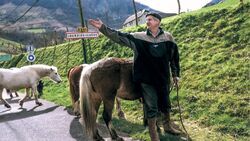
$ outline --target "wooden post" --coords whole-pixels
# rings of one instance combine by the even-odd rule
[[[135,1],[133,0],[133,4],[135,16],[136,26],[138,26],[138,20],[137,11],[135,3]]]
[[[84,27],[85,27],[84,22],[83,12],[81,4],[81,0],[78,0],[78,4],[80,15],[81,26]],[[84,62],[82,63],[87,63],[87,53],[85,45],[84,39],[81,39],[81,40],[83,51]]]

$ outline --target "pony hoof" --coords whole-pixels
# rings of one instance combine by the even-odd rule
[[[118,136],[119,137],[113,138],[112,137],[112,141],[114,140],[117,141],[124,141],[124,139]]]
[[[74,115],[78,117],[80,117],[81,114],[78,112],[74,112]]]
[[[93,139],[96,141],[106,141],[100,136],[96,137]]]
[[[106,141],[102,138],[98,138],[100,139],[95,139],[95,141]]]
[[[124,141],[124,139],[120,137],[119,137],[115,140],[118,141]]]
[[[125,116],[125,114],[121,112],[121,113],[118,114],[119,119],[126,119]]]
[[[4,104],[4,105],[6,108],[10,108],[12,107],[8,104]]]
[[[36,102],[36,105],[40,106],[44,105],[40,102]]]

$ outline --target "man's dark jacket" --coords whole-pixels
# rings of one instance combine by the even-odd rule
[[[158,35],[154,38],[148,29],[146,32],[124,33],[111,29],[103,24],[99,31],[112,40],[119,44],[127,46],[134,50],[134,61],[133,74],[133,78],[135,82],[144,83],[156,86],[162,86],[169,85],[170,79],[170,70],[169,66],[171,67],[172,77],[179,77],[180,75],[179,54],[177,45],[173,41],[171,34],[165,32],[160,28]]]

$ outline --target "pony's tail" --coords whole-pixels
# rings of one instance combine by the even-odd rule
[[[95,114],[94,108],[92,104],[94,104],[90,101],[91,99],[91,95],[93,92],[92,86],[91,84],[89,75],[82,73],[80,80],[80,108],[81,114],[83,121],[84,126],[85,124],[85,130],[87,134],[88,135],[92,137],[93,135],[94,130],[96,121],[95,120],[96,118],[94,112]]]

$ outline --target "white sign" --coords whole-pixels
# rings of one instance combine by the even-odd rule
[[[86,32],[82,33],[78,32],[66,32],[66,38],[69,39],[73,39],[88,38],[95,38],[99,36],[99,33],[97,32]]]
[[[26,48],[27,52],[34,52],[34,46],[32,45],[27,45]]]
[[[34,54],[29,54],[27,57],[27,61],[32,62],[34,62],[36,58]]]

